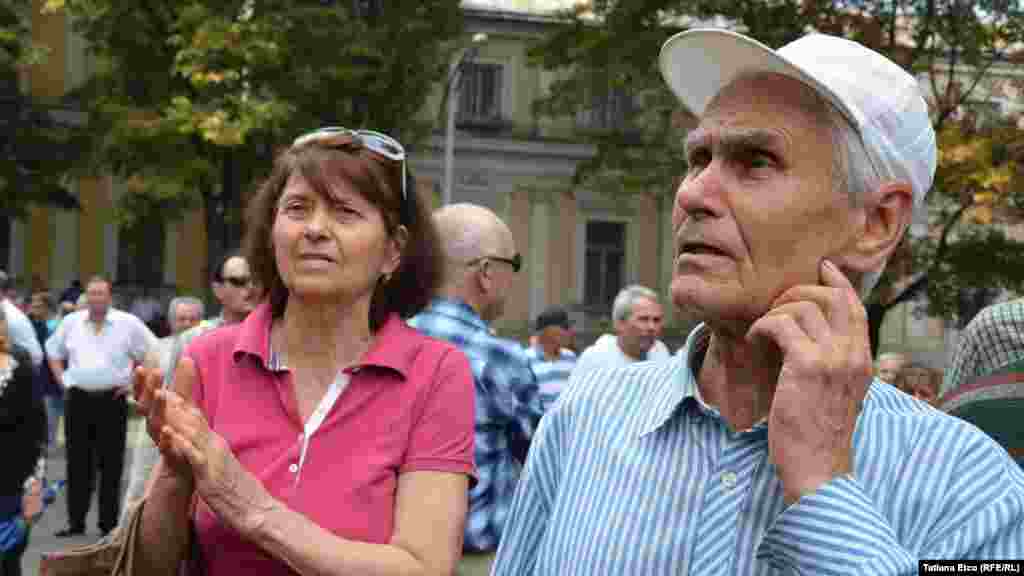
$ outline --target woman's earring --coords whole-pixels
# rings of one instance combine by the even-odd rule
[[[390,282],[392,275],[391,273],[384,273],[380,278],[380,283],[382,284],[386,284]]]

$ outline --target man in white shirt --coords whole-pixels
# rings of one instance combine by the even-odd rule
[[[671,355],[666,345],[659,340],[663,327],[663,310],[657,293],[643,286],[631,285],[622,289],[615,298],[612,311],[615,333],[602,335],[598,340],[581,354],[574,370],[581,372],[600,367],[617,367],[640,361],[657,361],[670,359]]]
[[[86,284],[87,308],[66,316],[56,331],[46,342],[50,366],[56,379],[67,391],[65,419],[68,468],[67,481],[69,521],[68,527],[56,533],[58,537],[81,535],[85,532],[85,519],[90,505],[97,468],[100,474],[99,499],[99,529],[104,535],[116,526],[118,519],[120,488],[126,441],[127,406],[125,397],[130,391],[132,370],[157,343],[156,337],[137,317],[111,307],[111,282],[97,275]]]
[[[0,269],[0,304],[3,308],[7,319],[9,338],[13,344],[22,348],[29,354],[34,367],[39,368],[43,360],[43,351],[37,339],[35,331],[29,319],[6,295],[11,288],[12,280],[4,271]]]

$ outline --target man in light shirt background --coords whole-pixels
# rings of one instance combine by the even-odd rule
[[[657,293],[650,289],[639,285],[631,285],[622,289],[613,301],[612,315],[615,333],[602,335],[598,340],[581,354],[574,370],[582,372],[601,367],[615,367],[624,366],[634,362],[667,360],[672,356],[666,345],[659,339],[662,335],[664,316],[663,309]]]
[[[158,343],[156,337],[137,317],[112,307],[111,282],[97,275],[86,284],[86,307],[65,317],[55,333],[46,342],[49,363],[55,378],[67,391],[65,422],[67,453],[67,496],[69,519],[67,527],[56,534],[59,538],[85,534],[85,521],[92,496],[97,470],[99,474],[99,531],[105,535],[117,525],[119,510],[120,482],[123,470],[126,439],[127,410],[126,395],[130,393],[132,371]]]

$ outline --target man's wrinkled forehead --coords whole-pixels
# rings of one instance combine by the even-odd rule
[[[771,73],[743,74],[722,89],[711,101],[700,116],[698,131],[709,126],[722,123],[726,117],[747,111],[752,114],[762,114],[768,112],[774,112],[787,118],[795,118],[810,124],[825,125],[830,124],[829,105],[809,87],[800,81],[785,75]],[[770,122],[780,119],[773,114],[762,118]]]

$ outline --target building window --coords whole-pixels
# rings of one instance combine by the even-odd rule
[[[621,131],[629,128],[634,108],[633,95],[622,89],[614,89],[604,93],[594,106],[577,114],[577,126],[582,129],[597,130],[614,130]]]
[[[493,122],[501,119],[501,104],[503,67],[501,64],[474,62],[464,62],[463,67],[459,95],[457,119],[462,123],[487,122]]]
[[[593,220],[586,223],[585,232],[584,289],[584,302],[587,307],[610,313],[612,303],[615,296],[623,286],[625,271],[626,237],[626,225],[622,222]]]

